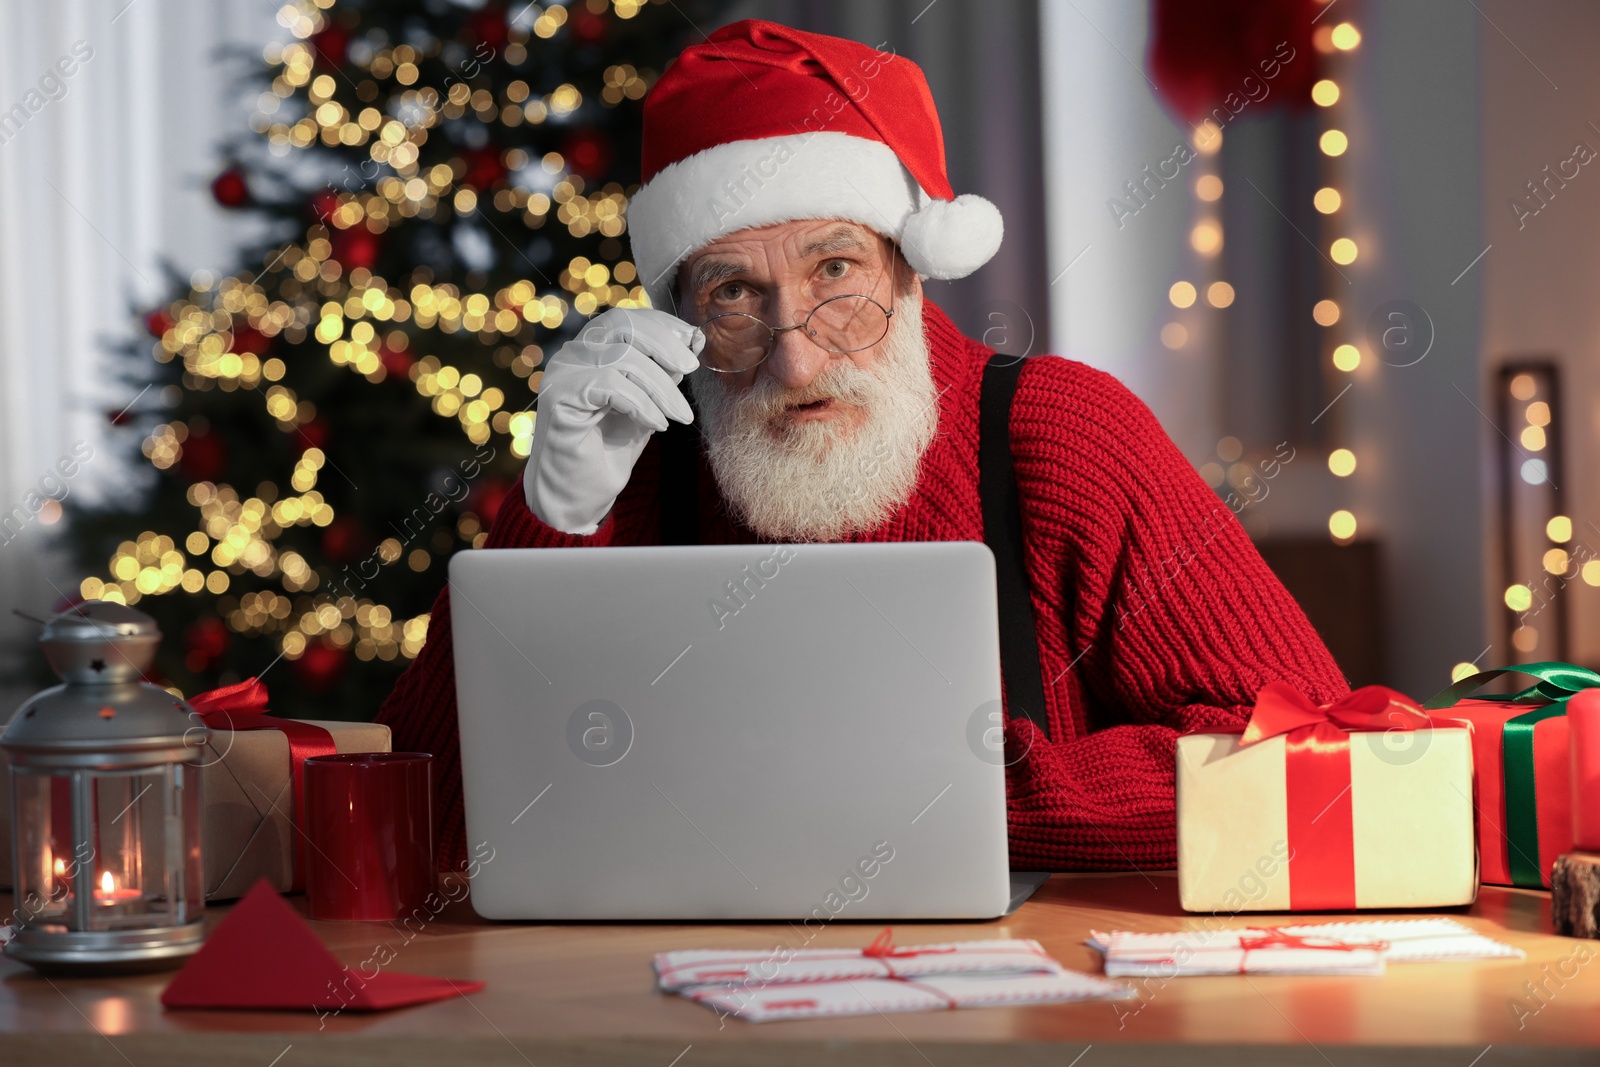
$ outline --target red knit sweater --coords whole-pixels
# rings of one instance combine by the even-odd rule
[[[1348,692],[1347,683],[1305,616],[1264,563],[1229,509],[1187,463],[1147,408],[1114,378],[1080,363],[1049,356],[1031,359],[1021,373],[1012,410],[1011,432],[1050,723],[1049,740],[1024,718],[1007,722],[1007,751],[1028,753],[1007,771],[1011,863],[1018,869],[1163,868],[1174,864],[1174,738],[1181,732],[1241,726],[1260,686],[1283,679],[1322,703]],[[908,502],[876,529],[852,541],[983,540],[977,469],[979,380],[990,351],[963,336],[936,306],[923,303],[934,381],[941,392],[939,434],[923,457],[918,484]],[[395,749],[435,753],[442,869],[458,867],[466,855],[448,588],[436,598],[425,648],[401,677],[377,718],[393,728]],[[593,535],[573,537],[534,519],[519,492],[508,495],[486,542],[490,548],[658,544],[658,446],[650,443],[610,515]],[[704,543],[745,543],[760,540],[730,517],[702,455],[700,535]]]

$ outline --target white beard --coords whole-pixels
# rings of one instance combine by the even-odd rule
[[[900,299],[879,356],[868,370],[840,356],[803,389],[788,389],[763,373],[747,391],[736,394],[711,371],[698,371],[689,378],[709,459],[723,496],[749,528],[769,540],[802,542],[829,541],[875,528],[908,500],[916,484],[921,457],[936,435],[939,412],[923,325],[920,295]],[[865,419],[853,429],[842,429],[832,420],[787,422],[774,434],[774,423],[790,405],[828,397],[863,408]]]

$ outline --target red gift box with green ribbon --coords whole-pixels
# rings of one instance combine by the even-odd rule
[[[1586,689],[1600,687],[1600,674],[1563,662],[1538,662],[1478,673],[1461,680],[1442,691],[1425,705],[1428,710],[1448,709],[1450,716],[1472,723],[1481,879],[1484,883],[1548,889],[1555,857],[1572,849],[1570,766],[1566,705],[1569,698]],[[1535,684],[1508,696],[1471,696],[1494,679],[1512,673],[1534,678]]]

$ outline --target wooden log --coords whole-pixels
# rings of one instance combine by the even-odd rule
[[[1552,875],[1552,920],[1555,933],[1566,936],[1600,938],[1600,852],[1574,851],[1561,855],[1555,862]]]

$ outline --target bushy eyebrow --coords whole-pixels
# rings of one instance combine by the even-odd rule
[[[842,226],[811,242],[802,247],[801,256],[806,257],[818,255],[831,255],[847,251],[866,252],[870,250],[854,228]]]
[[[701,293],[731,278],[745,273],[747,269],[745,264],[729,260],[718,260],[707,258],[696,263],[691,273],[691,292]]]

